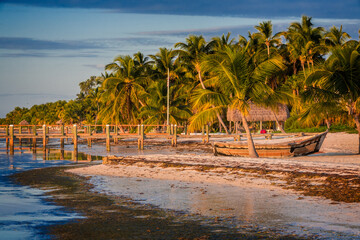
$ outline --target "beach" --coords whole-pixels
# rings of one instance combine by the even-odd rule
[[[125,196],[144,204],[149,204],[162,208],[208,217],[231,219],[223,223],[229,226],[260,225],[269,229],[278,229],[284,234],[294,233],[301,237],[319,236],[321,238],[351,239],[360,237],[360,224],[358,220],[360,213],[360,157],[356,154],[359,135],[343,133],[329,133],[319,153],[302,157],[274,159],[213,156],[210,145],[205,146],[200,143],[179,143],[176,149],[164,144],[148,144],[144,151],[134,151],[129,147],[120,153],[115,153],[120,149],[114,146],[110,155],[103,160],[103,164],[67,170],[72,173],[87,177],[96,191],[113,196]]]

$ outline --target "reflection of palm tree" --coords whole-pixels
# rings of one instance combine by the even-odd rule
[[[244,49],[225,47],[225,49],[207,57],[202,63],[203,67],[213,75],[213,79],[208,80],[212,83],[213,90],[207,89],[199,89],[196,93],[192,100],[195,107],[199,107],[202,111],[195,115],[192,119],[190,127],[197,128],[208,121],[211,121],[215,115],[214,113],[220,109],[205,108],[213,103],[218,108],[225,108],[229,107],[240,111],[243,124],[247,134],[249,154],[252,157],[258,157],[253,141],[247,121],[246,116],[248,114],[250,102],[261,103],[263,93],[272,90],[265,84],[265,80],[268,76],[272,76],[276,72],[283,67],[282,63],[277,59],[271,59],[256,66],[249,61],[249,57],[246,48]]]

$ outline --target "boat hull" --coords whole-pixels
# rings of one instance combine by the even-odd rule
[[[260,158],[261,157],[277,158],[298,156],[311,154],[319,151],[328,131],[324,132],[324,133],[302,140],[292,142],[288,143],[274,144],[256,144],[255,148]],[[248,148],[247,144],[231,143],[218,142],[214,142],[213,147],[214,155],[239,156],[249,156]]]

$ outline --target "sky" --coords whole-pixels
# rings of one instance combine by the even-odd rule
[[[203,34],[207,39],[231,32],[232,37],[237,38],[238,34],[247,36],[248,31],[255,32],[254,26],[263,21],[271,20],[274,26],[274,32],[286,30],[290,23],[300,21],[302,15],[312,16],[315,26],[331,27],[343,25],[343,30],[349,33],[353,38],[358,39],[358,31],[360,27],[360,0],[304,0],[300,1],[278,0],[269,1],[261,0],[176,0],[169,1],[159,0],[5,0],[0,0],[0,119],[17,106],[24,107],[61,100],[75,99],[79,89],[78,84],[92,76],[98,76],[104,73],[104,66],[112,61],[118,55],[131,55],[139,51],[145,54],[155,54],[160,47],[172,48],[176,42],[184,42],[188,34]]]

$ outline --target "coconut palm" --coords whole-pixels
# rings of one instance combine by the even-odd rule
[[[242,122],[247,134],[249,154],[252,157],[258,157],[247,121],[246,116],[248,114],[250,102],[256,103],[261,102],[263,93],[272,90],[265,83],[266,78],[273,75],[283,67],[280,59],[271,59],[256,66],[249,61],[249,57],[247,53],[247,49],[233,48],[227,46],[222,50],[203,59],[202,66],[214,76],[206,82],[213,88],[209,89],[198,89],[192,100],[194,107],[202,110],[191,118],[190,128],[198,128],[204,124],[212,120],[216,117],[216,113],[221,109],[227,109],[228,107],[239,110],[241,114]],[[215,105],[217,108],[211,108],[210,105]]]
[[[139,118],[145,118],[144,124],[149,124],[153,125],[162,124],[167,121],[167,110],[166,106],[167,98],[167,87],[165,81],[154,81],[147,89],[146,99],[147,105],[140,109]],[[170,94],[171,100],[169,121],[173,124],[178,124],[183,121],[185,121],[191,116],[191,112],[188,105],[186,103],[187,94],[180,88],[186,88],[185,86],[177,85],[172,85],[170,88]]]
[[[355,123],[359,134],[359,154],[360,152],[360,53],[358,48],[354,45],[347,45],[343,46],[336,46],[332,48],[330,57],[315,71],[311,74],[309,76],[306,80],[307,85],[311,86],[310,89],[316,89],[311,96],[314,99],[319,99],[319,101],[323,99],[322,95],[326,95],[333,102],[337,102],[351,117]]]
[[[323,53],[327,50],[320,46],[319,46],[322,40],[323,36],[324,28],[322,27],[313,28],[312,17],[302,16],[302,22],[295,22],[291,23],[289,27],[287,32],[282,33],[292,46],[297,48],[300,53],[297,59],[300,61],[304,76],[306,79],[306,74],[305,63],[309,64],[308,65],[308,69],[310,70],[310,63],[313,67],[314,56],[316,58],[319,53]]]
[[[103,107],[99,114],[104,123],[112,122],[118,124],[124,120],[128,123],[136,121],[136,113],[140,107],[139,98],[140,100],[141,95],[145,93],[145,89],[142,85],[143,76],[142,75],[142,68],[136,67],[134,59],[127,55],[128,56],[118,56],[113,63],[106,65],[106,70],[112,70],[114,73],[104,80],[102,88],[104,92],[102,94],[100,100],[103,105]]]
[[[153,63],[156,69],[160,76],[161,75],[166,76],[167,82],[167,105],[166,103],[167,109],[167,120],[166,122],[169,127],[170,121],[170,80],[176,78],[176,71],[175,73],[176,66],[175,61],[176,55],[177,53],[171,49],[164,48],[160,48],[158,53],[155,55],[149,55],[149,57],[153,60],[152,64]]]
[[[179,54],[179,58],[184,62],[189,63],[195,70],[197,74],[196,74],[202,88],[202,89],[206,89],[206,88],[203,82],[202,71],[200,64],[202,58],[211,52],[212,48],[212,45],[214,45],[215,41],[211,43],[207,44],[206,41],[202,35],[199,36],[191,35],[186,39],[186,43],[179,42],[175,44],[175,48],[180,48],[180,50],[175,50]],[[217,117],[219,122],[223,127],[227,133],[229,133],[227,128],[219,113],[217,113]],[[229,33],[226,38],[223,34],[223,39],[226,43],[229,37]],[[221,40],[218,41],[221,43]],[[191,72],[191,67],[190,70]]]
[[[324,35],[325,39],[325,44],[329,46],[343,45],[347,40],[351,38],[350,35],[342,30],[342,26],[341,24],[340,28],[334,27],[336,26],[331,27],[329,31]]]
[[[254,26],[256,27],[254,28],[258,30],[258,34],[262,42],[266,45],[268,58],[270,55],[270,47],[281,44],[280,33],[273,35],[273,26],[271,22],[272,21],[263,21],[265,22],[261,22],[258,26]]]

